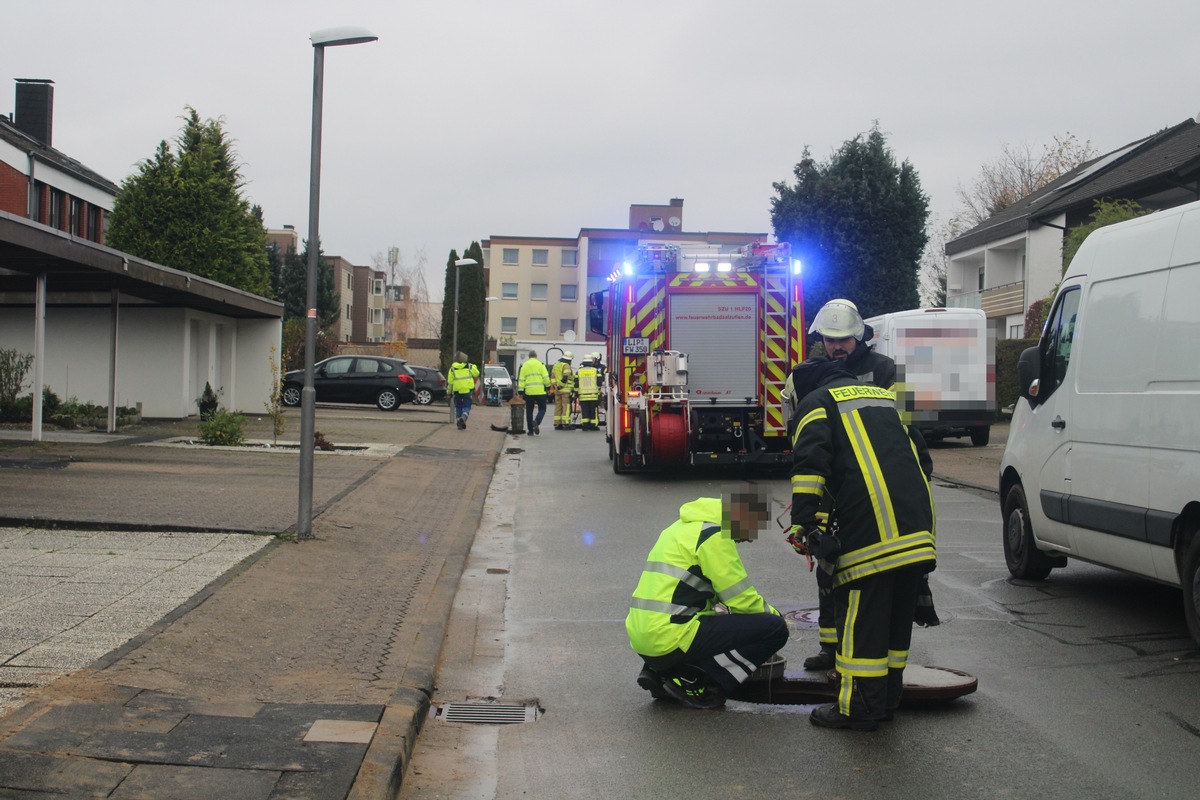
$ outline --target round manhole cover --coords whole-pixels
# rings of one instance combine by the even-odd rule
[[[794,626],[807,629],[817,629],[819,626],[818,619],[819,613],[819,609],[800,609],[789,612],[784,615],[787,621]]]

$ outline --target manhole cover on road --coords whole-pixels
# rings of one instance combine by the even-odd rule
[[[789,612],[784,615],[786,620],[797,627],[809,629],[816,629],[819,625],[818,621],[819,609],[801,609]]]
[[[537,719],[540,710],[535,703],[519,704],[452,702],[437,707],[436,717],[445,722],[480,724],[515,724],[532,722]]]

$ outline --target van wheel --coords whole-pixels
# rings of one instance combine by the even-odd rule
[[[1027,501],[1022,487],[1018,484],[1012,487],[1007,496],[1004,506],[1004,523],[1003,546],[1007,568],[1014,577],[1024,579],[1041,580],[1046,578],[1055,564],[1052,559],[1036,548],[1029,519]]]
[[[1183,593],[1185,618],[1191,635],[1196,642],[1200,644],[1200,533],[1195,533],[1182,561],[1181,584]]]
[[[990,426],[978,427],[969,429],[970,438],[973,445],[977,447],[982,447],[988,445],[990,438]]]

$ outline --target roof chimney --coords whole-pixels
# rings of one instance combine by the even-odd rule
[[[16,79],[16,98],[13,124],[16,128],[47,146],[52,146],[53,96],[53,81],[46,79]]]

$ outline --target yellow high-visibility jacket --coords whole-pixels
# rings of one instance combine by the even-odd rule
[[[701,498],[681,506],[679,520],[661,532],[650,553],[634,593],[626,620],[626,627],[631,647],[643,656],[662,656],[679,649],[686,651],[695,637],[702,617],[714,614],[714,605],[721,602],[733,613],[780,613],[767,603],[751,583],[728,530],[721,527],[721,498]]]

